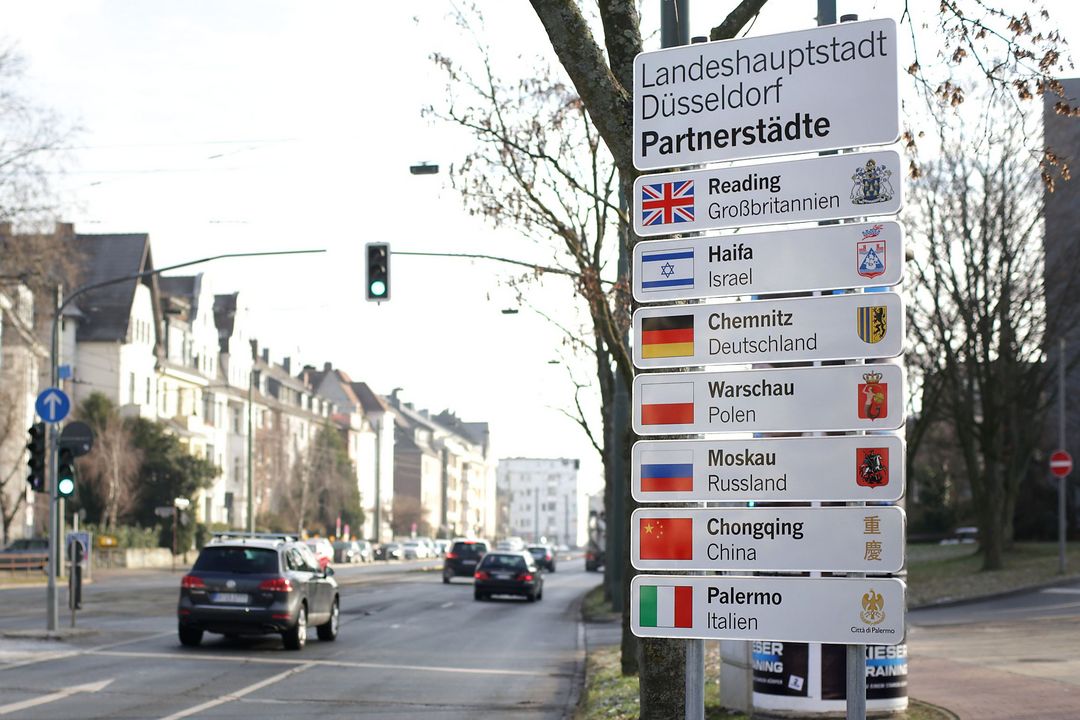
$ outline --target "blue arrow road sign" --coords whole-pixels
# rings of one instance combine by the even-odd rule
[[[48,388],[37,396],[35,407],[37,413],[45,422],[56,423],[64,419],[69,413],[71,406],[70,400],[64,392],[56,388]]]

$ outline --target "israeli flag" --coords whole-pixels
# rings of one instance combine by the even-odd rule
[[[694,288],[694,251],[692,247],[682,249],[667,249],[642,253],[642,291],[654,291],[675,288]]]

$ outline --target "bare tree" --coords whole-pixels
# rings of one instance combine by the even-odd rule
[[[0,468],[0,526],[3,532],[2,537],[4,546],[11,540],[11,523],[25,503],[26,495],[24,484],[26,476],[25,452],[19,452],[13,456],[5,456],[6,460]],[[7,382],[0,386],[0,447],[17,447],[21,450],[26,438],[27,429],[25,425],[21,404],[15,396],[14,387]]]
[[[1012,541],[1015,505],[1034,455],[1044,437],[1047,406],[1054,396],[1054,366],[1047,361],[1047,338],[1064,336],[1080,322],[1074,302],[1048,302],[1044,277],[1039,168],[1023,150],[1026,135],[1021,121],[1002,122],[989,140],[962,135],[944,145],[939,159],[925,165],[925,175],[913,184],[914,209],[907,215],[916,253],[909,267],[915,281],[908,312],[913,348],[908,359],[934,391],[936,419],[947,421],[960,451],[978,519],[985,570],[1002,568],[1003,553]],[[1073,247],[1057,261],[1057,272],[1072,286],[1054,294],[1064,298],[1074,296],[1080,267],[1080,249]],[[999,110],[998,118],[1010,116]]]
[[[92,452],[80,459],[78,465],[82,478],[93,490],[101,505],[101,519],[105,532],[111,532],[117,527],[118,521],[138,504],[138,489],[135,482],[142,465],[142,454],[134,444],[134,435],[131,428],[120,415],[115,406],[102,393],[94,393],[80,406],[79,415],[93,430],[95,438]]]

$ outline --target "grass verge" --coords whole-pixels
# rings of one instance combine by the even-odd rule
[[[982,571],[982,558],[975,545],[912,545],[908,547],[908,602],[910,606],[982,596],[1049,582],[1062,577],[1058,572],[1058,547],[1056,543],[1017,543],[1004,557],[1004,569],[993,571]],[[1067,543],[1066,565],[1073,575],[1080,573],[1080,543]]]

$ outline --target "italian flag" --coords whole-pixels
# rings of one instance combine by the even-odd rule
[[[640,585],[639,590],[639,624],[643,627],[667,627],[692,628],[693,601],[692,586],[660,586]]]

